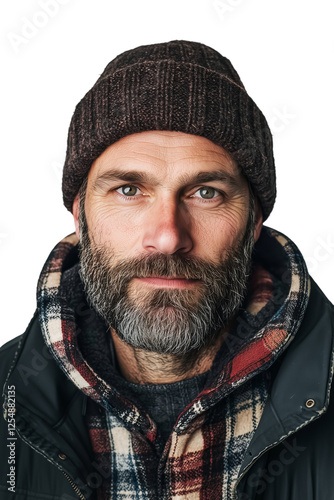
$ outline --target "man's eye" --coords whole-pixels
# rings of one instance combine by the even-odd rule
[[[137,193],[138,195],[139,188],[135,187],[137,186],[130,185],[126,185],[124,186],[119,187],[121,188],[116,189],[116,191],[125,196],[135,196]]]
[[[192,196],[196,197],[200,197],[204,199],[212,199],[220,195],[220,192],[215,189],[211,187],[203,187],[199,189],[198,189],[194,195]]]

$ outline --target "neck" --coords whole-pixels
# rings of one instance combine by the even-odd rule
[[[111,333],[119,366],[123,377],[130,382],[140,384],[163,384],[176,382],[197,376],[207,371],[211,368],[213,361],[227,334],[227,330],[221,331],[212,343],[201,350],[193,351],[184,355],[162,354],[146,351],[142,349],[134,348],[121,340],[112,328]]]

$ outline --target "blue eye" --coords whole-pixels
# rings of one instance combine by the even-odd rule
[[[121,190],[121,194],[125,195],[126,196],[134,196],[137,194],[138,188],[135,186],[129,185],[125,185],[127,186],[123,186],[117,189],[116,191]]]

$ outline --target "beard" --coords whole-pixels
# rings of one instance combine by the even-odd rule
[[[135,348],[160,354],[170,354],[183,357],[207,349],[214,343],[221,332],[235,316],[245,297],[251,267],[254,242],[254,211],[252,207],[244,236],[234,248],[230,248],[217,263],[178,254],[167,255],[159,253],[139,256],[131,259],[117,260],[114,251],[106,246],[96,244],[90,237],[84,210],[84,203],[80,198],[80,241],[79,250],[81,268],[80,273],[88,300],[91,305],[124,342]],[[158,289],[134,282],[134,278],[180,276],[190,279],[200,280],[196,286],[189,289]]]

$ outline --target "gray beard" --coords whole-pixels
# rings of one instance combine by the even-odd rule
[[[218,335],[234,317],[241,305],[246,293],[251,266],[254,243],[254,210],[250,210],[250,215],[244,237],[235,248],[230,249],[218,264],[194,257],[186,257],[179,254],[167,255],[156,253],[116,262],[114,253],[111,249],[97,245],[91,241],[84,211],[84,203],[80,203],[80,273],[88,300],[92,306],[123,341],[133,347],[160,354],[169,354],[184,356],[207,349],[214,343]],[[200,279],[200,284],[194,289],[159,289],[141,286],[133,287],[133,278],[157,276],[163,277],[180,275],[190,279]]]

